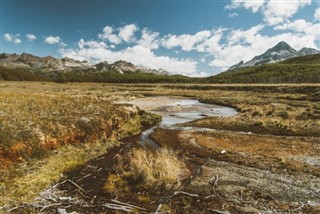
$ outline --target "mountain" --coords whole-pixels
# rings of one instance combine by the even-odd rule
[[[217,75],[208,78],[207,81],[209,83],[320,83],[320,54],[314,54],[312,55],[308,55],[290,58],[286,60],[276,63],[265,64],[232,69],[233,70],[228,70]],[[311,53],[306,48],[307,53]],[[288,52],[291,50],[289,48]]]
[[[294,49],[285,42],[281,41],[283,42],[280,42],[275,46],[269,49],[265,52],[262,54],[258,56],[256,56],[252,59],[250,61],[246,62],[241,61],[241,62],[230,67],[229,70],[232,70],[238,68],[249,67],[259,65],[274,63],[283,61],[290,58],[309,55],[320,54],[320,51],[316,50],[317,49],[308,48],[304,47],[298,51]]]
[[[53,57],[49,56],[45,57],[40,57],[25,53],[20,55],[16,54],[1,53],[0,56],[0,66],[13,69],[23,69],[30,72],[49,73],[55,73],[57,74],[62,73],[73,72],[88,73],[107,72],[120,74],[135,73],[149,73],[159,75],[170,75],[170,73],[162,69],[152,69],[134,65],[130,62],[122,61],[124,60],[117,61],[112,64],[110,64],[106,61],[93,65],[85,61],[80,61],[76,60],[66,57],[61,59],[57,59]]]

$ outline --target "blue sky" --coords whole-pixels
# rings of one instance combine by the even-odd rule
[[[218,73],[237,63],[242,60],[246,61],[259,54],[283,40],[295,48],[310,47],[320,49],[320,1],[304,0],[258,0],[250,1],[246,0],[192,1],[169,1],[149,0],[105,1],[87,0],[83,1],[71,0],[67,1],[55,0],[1,0],[1,52],[14,53],[20,53],[25,52],[40,56],[69,57],[94,63],[102,61],[114,62],[121,59],[133,62],[135,64],[155,68],[162,68],[172,73],[176,73],[192,76],[206,76]]]

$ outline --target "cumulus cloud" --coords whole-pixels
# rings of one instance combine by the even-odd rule
[[[316,21],[320,21],[320,7],[316,9],[314,14],[314,18]]]
[[[298,33],[302,33],[305,35],[309,35],[315,38],[312,39],[315,40],[320,39],[320,23],[315,24],[307,21],[303,19],[299,19],[292,22],[285,23],[285,24],[274,27],[275,30],[290,30]]]
[[[110,63],[120,60],[125,60],[133,63],[137,65],[146,67],[159,69],[161,68],[166,70],[172,73],[177,73],[187,75],[195,75],[197,70],[196,71],[197,62],[190,59],[183,59],[165,56],[157,56],[151,49],[141,45],[135,45],[132,47],[128,47],[121,50],[117,51],[111,49],[104,43],[97,41],[84,41],[82,38],[78,43],[78,48],[72,49],[71,48],[67,49],[61,48],[60,52],[63,57],[69,57],[80,60],[88,60],[89,62],[96,63],[107,60]]]
[[[46,41],[44,42],[52,45],[55,44],[59,44],[61,40],[62,39],[58,36],[51,36],[53,35],[46,37],[44,41]]]
[[[27,40],[31,42],[37,39],[38,38],[34,35],[32,34],[26,34],[26,36]]]
[[[198,44],[204,41],[209,38],[212,34],[212,32],[208,30],[204,30],[204,31],[197,32],[196,34],[192,35],[188,34],[176,35],[166,35],[162,41],[162,45],[167,48],[170,49],[177,47],[181,47],[182,50],[186,51],[190,51],[195,49],[197,44]]]
[[[293,0],[286,2],[288,1],[269,0],[263,12],[264,17],[264,21],[270,25],[275,25],[289,20],[292,16],[298,12],[298,10],[306,6],[311,4],[311,0]]]
[[[238,13],[232,13],[228,14],[229,19],[230,18],[233,18],[238,16]]]
[[[4,40],[8,42],[13,42],[14,44],[18,44],[22,43],[21,39],[20,38],[20,34],[15,34],[5,33],[4,36]]]
[[[137,45],[138,44],[142,46],[146,47],[150,49],[158,49],[160,44],[159,34],[158,32],[154,32],[146,28],[145,28],[143,29],[142,30],[141,39],[137,41]]]
[[[118,29],[119,31],[119,37],[124,41],[128,43],[134,41],[134,36],[135,32],[139,29],[138,28],[135,24],[128,24],[130,25],[126,25]]]
[[[278,30],[283,29],[292,29],[291,32],[282,33],[273,35],[263,35],[261,32],[264,26],[262,25],[258,25],[246,30],[241,29],[231,30],[226,33],[227,42],[223,44],[219,44],[218,51],[212,52],[213,60],[208,64],[211,66],[221,68],[222,71],[237,63],[242,60],[247,61],[251,59],[255,56],[261,54],[281,41],[285,41],[289,43],[289,45],[296,49],[300,49],[304,47],[319,48],[317,45],[317,41],[319,41],[319,33],[317,34],[313,33],[320,27],[309,23],[305,23],[306,28],[302,28],[302,23],[298,24],[294,22],[294,23],[276,27]],[[294,32],[299,30],[299,33]],[[296,28],[290,28],[294,26]],[[297,26],[301,25],[300,27]]]
[[[109,42],[114,44],[117,45],[121,43],[121,38],[119,38],[119,36],[115,34],[113,34],[114,31],[112,27],[110,26],[105,26],[101,34],[100,32],[98,35],[98,37],[101,39],[105,41],[109,41]]]
[[[292,0],[288,1],[270,0],[257,0],[253,1],[243,0],[232,0],[225,8],[229,10],[239,8],[244,8],[250,10],[254,13],[261,12],[264,18],[265,23],[272,26],[278,24],[282,23],[287,21],[294,15],[302,8],[312,3],[312,0]]]
[[[130,43],[135,41],[135,37],[134,35],[136,31],[138,31],[139,27],[134,24],[129,24],[124,26],[123,26],[116,29],[112,29],[114,28],[110,26],[105,26],[102,32],[98,34],[98,38],[116,45],[123,43],[121,42]]]
[[[263,7],[266,2],[266,0],[256,0],[252,1],[244,0],[231,0],[230,4],[227,4],[225,7],[225,9],[232,10],[230,9],[235,9],[241,7],[245,7],[243,8],[249,9],[254,13],[255,13],[260,9]]]
[[[125,60],[141,66],[158,69],[161,68],[175,74],[181,74],[191,76],[204,76],[208,74],[198,71],[198,61],[202,65],[206,65],[214,67],[215,72],[218,68],[221,71],[226,69],[242,60],[247,61],[251,59],[255,56],[261,54],[281,41],[287,41],[294,49],[300,49],[304,47],[318,48],[320,36],[318,31],[320,25],[301,19],[300,20],[290,21],[271,27],[266,24],[261,24],[245,29],[222,28],[202,30],[194,34],[169,35],[162,35],[147,28],[139,30],[138,26],[128,25],[117,28],[106,26],[98,36],[98,38],[89,40],[79,39],[77,48],[69,48],[61,47],[60,50],[61,55],[81,60],[86,60],[92,63],[96,63],[107,60],[110,63],[120,60]],[[159,56],[155,50],[166,49],[173,54],[169,56]],[[194,58],[183,58],[173,57],[174,53],[179,54],[193,51],[189,54]],[[263,33],[264,28],[270,28],[274,31],[273,35]],[[194,52],[199,52],[198,56],[193,55]],[[116,46],[123,43],[127,44],[123,46]]]

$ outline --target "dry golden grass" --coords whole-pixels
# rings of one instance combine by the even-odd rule
[[[131,170],[134,175],[142,178],[146,186],[153,187],[158,187],[165,186],[167,189],[173,185],[179,185],[181,180],[186,176],[189,172],[184,163],[178,159],[176,154],[173,150],[165,148],[160,148],[157,152],[153,153],[149,151],[142,149],[133,149],[132,154],[130,161]]]
[[[0,98],[0,133],[1,137],[0,142],[0,158],[1,166],[5,166],[13,162],[20,162],[27,161],[32,158],[46,156],[48,151],[56,149],[63,145],[85,142],[94,142],[97,140],[105,140],[111,136],[112,130],[118,129],[126,123],[134,114],[138,114],[138,109],[133,107],[122,105],[112,105],[109,101],[86,98],[79,99],[64,95],[51,95],[26,93],[28,94],[9,92],[11,93],[1,93]]]
[[[1,183],[0,188],[0,206],[29,202],[36,198],[42,190],[44,190],[51,183],[57,182],[61,178],[60,175],[64,172],[74,168],[77,166],[84,164],[91,159],[105,153],[107,149],[115,145],[118,142],[102,143],[97,142],[97,143],[79,145],[77,146],[66,146],[61,148],[57,154],[40,161],[35,161],[28,164],[27,167],[17,167],[6,172],[3,176],[4,182]]]

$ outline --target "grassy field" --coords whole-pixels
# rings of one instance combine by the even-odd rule
[[[120,196],[129,191],[136,203],[154,209],[155,205],[145,205],[170,188],[176,186],[192,172],[193,168],[189,163],[203,164],[208,157],[212,159],[201,176],[185,186],[185,190],[199,194],[208,193],[208,180],[215,170],[224,176],[226,180],[230,179],[224,169],[230,167],[230,173],[235,173],[235,165],[241,166],[243,172],[251,174],[250,167],[258,171],[250,176],[259,180],[258,173],[262,174],[269,170],[282,176],[297,176],[308,184],[317,186],[317,180],[312,180],[309,176],[319,176],[318,158],[320,141],[320,84],[277,85],[263,84],[250,85],[246,84],[227,85],[191,84],[126,84],[82,83],[10,82],[2,81],[0,85],[0,161],[1,165],[0,192],[0,207],[33,201],[40,192],[51,184],[62,179],[61,174],[72,171],[109,151],[113,147],[120,145],[121,139],[139,133],[143,126],[155,124],[160,118],[127,104],[115,104],[114,101],[126,99],[131,100],[138,98],[152,96],[173,96],[195,98],[203,102],[229,106],[237,109],[238,113],[231,117],[209,117],[182,125],[203,128],[209,128],[216,131],[206,131],[188,130],[182,131],[158,129],[151,136],[160,145],[167,148],[155,153],[150,153],[140,148],[126,148],[117,165],[115,173],[105,178],[103,191],[113,192],[113,196]],[[263,186],[263,194],[268,195],[285,207],[290,200],[297,199],[298,190],[289,201],[285,188],[281,194],[277,192],[278,185],[268,187]],[[232,195],[237,188],[222,184],[219,191]],[[176,203],[178,209],[193,201],[179,199]],[[238,210],[230,202],[224,201],[231,210]],[[267,197],[255,195],[255,200],[268,200]],[[300,198],[315,200],[311,196],[305,193]],[[237,174],[240,181],[233,182],[251,182]],[[205,201],[200,204],[207,209],[211,206]],[[141,186],[140,190],[130,185],[133,180],[136,185]],[[268,201],[269,206],[276,206],[274,202]],[[175,214],[175,209],[164,206],[170,210]],[[223,150],[227,151],[225,155],[220,155]],[[190,138],[197,144],[190,144]],[[254,188],[259,189],[259,185],[255,184]],[[137,194],[133,194],[132,190],[137,190]],[[147,182],[151,185],[142,187]],[[312,208],[309,213],[312,213],[316,208]],[[223,167],[222,163],[230,164]],[[218,208],[219,202],[213,207]],[[169,173],[162,174],[163,170]]]

